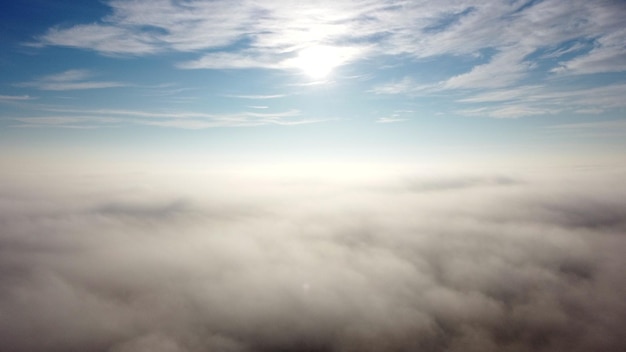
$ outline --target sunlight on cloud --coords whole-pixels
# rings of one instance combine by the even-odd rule
[[[0,312],[11,319],[0,319],[0,340],[14,352],[93,350],[116,352],[169,350],[174,351],[410,351],[508,351],[617,351],[624,343],[625,308],[622,295],[626,282],[621,271],[625,264],[626,190],[621,186],[624,172],[612,171],[590,173],[550,170],[549,175],[489,172],[414,173],[373,164],[355,168],[348,176],[332,165],[318,165],[318,174],[314,168],[290,175],[280,168],[268,173],[246,173],[234,170],[189,173],[172,169],[155,173],[114,172],[52,175],[3,173],[0,185],[0,269]]]
[[[626,1],[552,0],[112,0],[78,1],[13,1],[0,12],[0,65],[6,69],[0,79],[0,352],[487,352],[624,352],[626,319],[626,158]]]
[[[300,50],[295,58],[286,61],[284,65],[292,66],[301,70],[312,79],[322,79],[327,77],[335,67],[342,65],[354,55],[354,49],[318,45],[316,46],[311,46]]]
[[[458,1],[418,2],[390,0],[292,2],[278,1],[236,1],[236,12],[231,1],[192,1],[182,2],[136,0],[107,2],[112,14],[95,23],[71,25],[67,27],[52,27],[37,37],[33,46],[61,46],[93,50],[104,55],[150,56],[167,52],[181,52],[189,54],[181,61],[171,63],[178,69],[241,69],[298,70],[311,79],[322,82],[339,66],[369,60],[399,60],[408,80],[403,84],[382,82],[387,76],[384,70],[369,92],[427,97],[445,91],[455,94],[480,89],[484,93],[494,89],[519,87],[520,83],[544,86],[548,89],[559,89],[558,84],[545,78],[626,71],[623,20],[626,7],[618,2],[592,3],[580,0],[571,1],[555,0],[524,3],[517,1]],[[445,68],[440,79],[421,82],[413,64],[419,67],[429,58],[452,59],[466,67],[462,72]],[[41,83],[26,82],[28,86],[57,90],[104,88],[120,86],[118,82],[95,82]],[[601,83],[588,81],[584,86],[591,89]],[[464,105],[464,97],[449,102],[458,105]],[[538,111],[535,107],[529,106],[519,111]]]

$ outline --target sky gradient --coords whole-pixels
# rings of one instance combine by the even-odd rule
[[[547,157],[554,160],[618,162],[625,147],[626,39],[626,6],[620,1],[320,1],[296,3],[287,1],[92,1],[82,2],[29,0],[2,4],[0,106],[3,150],[26,155],[69,155],[84,149],[83,159],[100,154],[141,156],[148,153],[186,155],[206,161],[253,160],[308,161],[383,161],[408,162],[482,157],[494,159]]]

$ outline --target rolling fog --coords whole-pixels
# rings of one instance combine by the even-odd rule
[[[0,187],[0,348],[9,351],[105,351],[109,352],[254,351],[619,351],[625,346],[626,294],[626,190],[623,171],[550,170],[533,174],[491,172],[469,173],[395,173],[370,178],[296,177],[215,174],[198,172],[154,173],[3,175]]]

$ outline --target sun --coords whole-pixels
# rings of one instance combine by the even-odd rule
[[[299,51],[296,57],[291,60],[291,65],[299,69],[311,78],[320,80],[325,78],[332,72],[334,68],[344,63],[347,59],[346,53],[340,48],[329,46],[318,45],[305,48]]]

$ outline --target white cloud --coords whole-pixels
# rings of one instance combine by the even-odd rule
[[[226,97],[233,98],[248,99],[257,100],[272,99],[276,99],[285,97],[288,95],[282,94],[271,94],[269,95],[223,95]]]
[[[42,90],[59,91],[74,90],[97,89],[121,87],[128,86],[128,84],[120,82],[104,81],[94,81],[89,79],[95,75],[87,70],[69,70],[56,74],[45,76],[33,81],[18,83],[17,86],[24,87],[33,87]]]
[[[561,111],[558,109],[553,109],[542,107],[533,107],[522,104],[501,104],[501,105],[486,107],[462,109],[457,111],[458,114],[469,116],[481,117],[504,118],[517,118],[536,115],[542,115],[555,114]]]
[[[534,85],[532,86],[520,86],[513,88],[508,88],[491,90],[486,93],[480,93],[472,95],[466,98],[460,99],[460,102],[473,103],[484,103],[497,102],[521,100],[521,99],[534,101],[542,94],[546,93],[543,86]]]
[[[376,122],[379,123],[390,123],[403,122],[408,120],[408,119],[395,116],[391,116],[393,117],[382,117],[377,119]]]
[[[284,54],[315,45],[353,45],[364,42],[371,50],[358,55],[399,54],[404,53],[419,57],[443,55],[477,55],[482,49],[493,49],[500,52],[502,57],[511,58],[512,53],[531,52],[540,48],[549,48],[576,38],[598,38],[599,42],[610,41],[611,33],[620,26],[625,9],[619,4],[553,0],[534,3],[527,6],[521,2],[440,1],[436,2],[411,2],[395,0],[379,1],[318,1],[314,3],[245,0],[177,3],[168,1],[110,1],[113,14],[102,19],[100,23],[52,29],[40,37],[39,45],[59,45],[96,50],[105,54],[143,55],[169,50],[197,52],[208,48],[218,50],[200,59],[180,64],[187,68],[215,68],[274,67],[273,63]],[[511,62],[512,71],[519,72],[519,57]]]
[[[15,121],[21,122],[28,126],[43,125],[58,125],[63,126],[70,125],[74,125],[78,123],[88,122],[111,123],[120,122],[120,120],[115,118],[89,117],[79,117],[57,116],[47,116],[43,117],[26,117],[14,118]]]
[[[613,84],[599,87],[582,87],[566,90],[562,87],[558,89],[545,85],[525,85],[488,90],[477,93],[468,93],[463,97],[455,100],[469,107],[457,109],[457,112],[464,115],[500,118],[514,118],[537,115],[548,115],[566,111],[575,113],[596,114],[610,110],[626,108],[626,102],[623,98],[626,93],[626,84]],[[409,77],[397,82],[381,85],[370,91],[376,94],[405,94],[411,96],[426,96],[444,93],[443,85],[421,86],[415,83]]]
[[[342,179],[315,177],[255,177],[253,172],[238,170],[222,175],[204,172],[192,173],[168,170],[164,173],[134,173],[124,169],[84,175],[0,174],[0,245],[0,313],[12,319],[0,319],[0,339],[15,351],[208,351],[296,351],[309,350],[358,351],[531,351],[618,351],[625,343],[626,308],[623,303],[626,232],[626,193],[623,170],[575,172],[550,168],[545,176],[493,173],[467,175],[460,172],[433,175],[395,174],[370,179],[367,170]],[[385,167],[371,169],[375,174]]]
[[[396,110],[389,116],[381,117],[376,120],[377,123],[391,123],[402,122],[410,120],[409,116],[413,114],[415,112],[412,110]]]
[[[527,106],[532,106],[573,110],[587,109],[613,109],[626,107],[626,101],[622,98],[626,92],[626,84],[613,84],[599,87],[571,89],[567,90],[559,89],[550,89],[544,86],[522,86],[514,88],[496,90],[471,96],[460,100],[460,102],[469,103],[500,103],[505,102],[510,103],[523,104]]]
[[[72,90],[100,89],[106,88],[123,87],[127,85],[127,84],[119,82],[111,82],[107,81],[97,82],[68,82],[60,83],[38,82],[30,82],[20,85],[26,87],[34,87],[41,90],[61,91]]]
[[[384,84],[374,87],[370,92],[377,94],[406,94],[414,90],[415,84],[412,79],[408,77],[404,77],[404,78],[398,81]]]
[[[377,94],[404,94],[413,97],[435,94],[461,94],[458,102],[475,104],[508,102],[507,106],[492,109],[482,106],[489,116],[515,117],[569,109],[553,105],[575,95],[581,99],[573,102],[575,109],[607,109],[624,106],[615,94],[605,92],[598,96],[591,95],[601,83],[587,82],[585,89],[588,94],[564,93],[550,77],[562,77],[568,74],[587,74],[626,71],[626,32],[623,27],[626,6],[616,1],[591,2],[581,0],[509,1],[417,1],[389,0],[337,1],[325,0],[310,2],[241,0],[193,1],[182,2],[137,0],[127,1],[116,0],[108,3],[113,12],[96,23],[51,28],[38,38],[39,46],[56,45],[94,50],[105,55],[149,55],[170,51],[187,52],[190,58],[175,65],[183,69],[239,69],[304,70],[297,53],[312,47],[330,47],[341,51],[341,61],[332,64],[367,63],[392,58],[409,65],[443,57],[447,60],[463,60],[464,64],[477,62],[462,74],[443,72],[436,82],[425,82],[404,72],[404,79],[376,85],[367,92]],[[119,82],[84,81],[61,81],[27,82],[22,85],[52,90],[89,89],[122,86]],[[522,91],[537,86],[543,87],[536,93]],[[470,106],[465,111],[479,111]],[[482,90],[476,96],[471,90]]]
[[[303,47],[290,51],[273,52],[267,49],[261,50],[256,49],[233,52],[218,52],[207,54],[198,59],[180,63],[176,66],[182,69],[236,69],[257,68],[290,70],[307,69],[319,65],[326,64],[331,69],[345,64],[362,56],[368,49],[364,47],[332,46],[315,46]],[[301,53],[311,49],[314,50],[320,48],[325,48],[324,52],[318,57],[308,57],[304,63]]]
[[[8,102],[23,101],[30,100],[34,99],[34,98],[28,95],[0,95],[0,102]]]
[[[93,24],[91,25],[79,25],[68,28],[52,28],[44,35],[40,37],[40,45],[50,45],[70,47],[93,50],[106,55],[123,54],[143,55],[156,53],[161,49],[156,45],[154,36],[137,31],[134,31],[112,25],[101,25]]]
[[[18,122],[9,126],[19,128],[48,128],[53,127],[57,128],[78,129],[88,129],[105,128],[118,127],[122,124],[123,120],[119,118],[94,116],[72,116],[62,115],[54,116],[46,115],[48,116],[24,117],[15,117],[10,120]]]
[[[484,64],[473,67],[470,72],[452,77],[442,84],[442,89],[455,89],[496,88],[510,86],[516,83],[523,78],[530,68],[530,64],[523,61],[525,56],[529,54],[529,50],[522,48],[517,49],[506,49],[501,53],[494,56],[489,63]]]
[[[585,44],[581,43],[576,43],[568,47],[564,47],[557,49],[551,51],[541,56],[542,59],[549,59],[558,58],[562,56],[570,53],[579,51],[583,50],[587,47]]]
[[[328,119],[302,117],[300,110],[291,110],[275,112],[259,112],[251,111],[236,113],[213,114],[189,111],[185,112],[128,110],[109,110],[103,109],[99,110],[46,108],[45,111],[58,113],[62,115],[50,116],[16,117],[11,119],[21,123],[13,127],[48,127],[53,126],[61,128],[96,128],[127,125],[143,125],[182,128],[183,129],[201,129],[219,127],[244,127],[270,125],[282,125],[286,126],[293,125],[316,123],[327,121]]]
[[[205,120],[189,119],[163,119],[159,120],[146,120],[138,121],[135,123],[146,125],[165,127],[170,127],[184,129],[192,129],[190,130],[201,129],[230,126],[228,127],[240,126],[238,121],[233,122],[229,123],[222,121]]]
[[[626,71],[626,30],[624,30],[608,34],[598,39],[597,45],[588,53],[562,63],[556,68],[552,70],[557,73],[568,74],[586,74],[610,72],[621,72]]]
[[[583,114],[593,114],[595,115],[603,113],[606,110],[599,108],[586,108],[575,110],[576,113]]]
[[[229,53],[231,52],[220,52],[208,54],[196,60],[179,63],[177,66],[182,69],[238,69],[255,68],[278,69],[283,67],[280,62],[281,56],[274,54],[262,54],[252,51]]]
[[[41,77],[41,81],[56,82],[65,82],[80,81],[85,80],[93,76],[93,74],[87,70],[76,69],[72,70],[68,70],[60,73],[54,74],[49,75]]]
[[[547,127],[549,130],[565,132],[569,133],[574,132],[584,133],[598,135],[626,135],[626,120],[607,120],[605,121],[600,121],[576,123],[561,124]],[[593,112],[585,112],[588,113],[595,113]]]
[[[385,95],[394,95],[398,94],[409,95],[416,95],[433,93],[441,90],[441,83],[429,84],[420,84],[416,82],[410,77],[405,77],[401,79],[393,82],[378,85],[369,90],[370,93]]]

